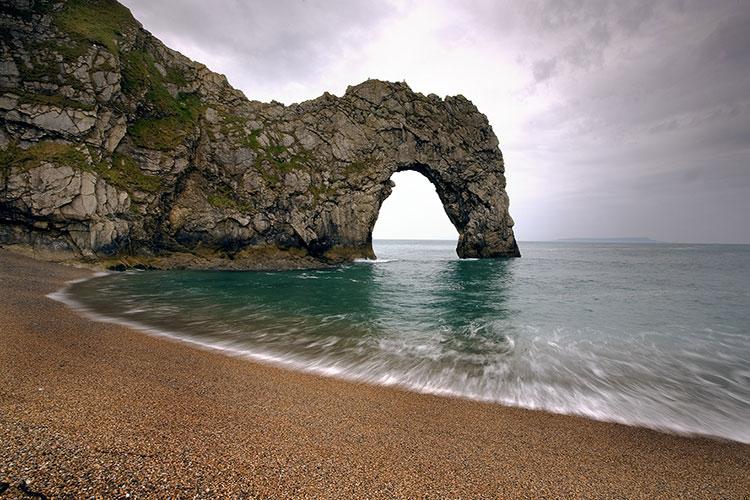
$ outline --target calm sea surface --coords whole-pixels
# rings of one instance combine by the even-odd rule
[[[451,241],[378,241],[375,245],[378,261],[360,262],[329,270],[269,272],[145,271],[110,274],[73,285],[57,296],[102,319],[117,320],[150,331],[301,370],[379,384],[397,385],[418,391],[458,396],[687,433],[697,433],[750,442],[750,246],[559,243],[522,243],[523,259],[458,261]]]

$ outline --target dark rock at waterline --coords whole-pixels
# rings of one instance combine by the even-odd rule
[[[228,84],[226,78],[170,49],[143,29],[126,8],[111,0],[54,2],[13,0],[0,6],[0,243],[26,245],[49,252],[98,261],[127,256],[151,267],[302,267],[374,256],[370,239],[379,208],[392,189],[391,174],[403,170],[418,170],[433,183],[450,219],[459,231],[458,255],[462,257],[507,257],[519,255],[508,210],[503,158],[487,118],[464,96],[442,98],[413,92],[406,84],[370,80],[349,88],[341,98],[327,93],[319,98],[290,106],[252,101]]]

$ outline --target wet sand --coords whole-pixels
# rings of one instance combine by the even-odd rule
[[[11,485],[1,498],[23,496],[17,484],[28,479],[28,489],[50,496],[214,497],[218,496],[269,497],[564,497],[717,497],[750,498],[750,445],[703,438],[691,438],[578,418],[370,386],[292,372],[150,336],[112,324],[92,322],[44,295],[60,288],[66,281],[91,275],[90,271],[37,261],[0,249],[0,480]]]

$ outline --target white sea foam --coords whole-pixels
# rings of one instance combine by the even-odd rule
[[[638,411],[613,413],[611,407],[622,408],[622,394],[616,391],[598,389],[595,393],[584,394],[579,391],[571,391],[555,383],[554,376],[534,381],[532,372],[544,373],[546,366],[541,366],[545,361],[532,362],[526,375],[531,380],[522,383],[518,379],[501,388],[495,383],[484,383],[482,378],[468,378],[451,368],[436,372],[419,364],[409,367],[400,366],[385,356],[375,356],[367,362],[347,362],[327,355],[312,359],[290,352],[280,353],[267,349],[256,348],[248,349],[238,342],[207,341],[189,334],[152,327],[141,322],[97,313],[74,299],[68,292],[70,285],[86,280],[75,280],[59,291],[49,294],[49,298],[62,302],[91,320],[120,325],[155,336],[185,343],[192,346],[254,361],[322,376],[380,385],[398,387],[420,393],[461,398],[565,414],[575,414],[598,420],[646,427],[658,430],[690,435],[700,434],[731,439],[750,444],[750,432],[737,432],[736,428],[706,427],[686,425],[672,415],[666,414],[656,418],[654,413],[648,411],[649,401],[632,401]],[[429,345],[419,345],[410,347],[423,357],[436,347]],[[494,369],[508,369],[502,364],[495,364]],[[383,352],[398,352],[395,347]],[[508,380],[505,375],[498,380]]]

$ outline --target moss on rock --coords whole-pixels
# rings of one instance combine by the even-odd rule
[[[128,132],[137,146],[145,148],[165,151],[174,149],[194,130],[200,115],[202,106],[199,98],[193,94],[180,94],[177,99],[173,99],[169,106],[170,114],[161,117],[151,118],[144,118],[137,121],[128,128]]]
[[[70,108],[84,110],[91,110],[96,109],[94,105],[89,104],[74,100],[58,94],[51,95],[39,93],[24,92],[19,94],[19,104],[46,105],[51,105],[60,108]]]
[[[106,180],[110,184],[130,192],[137,191],[149,192],[150,193],[156,192],[161,188],[162,182],[161,177],[146,174],[138,167],[135,161],[132,157],[118,153],[114,153],[112,157],[112,165],[110,166],[102,162],[96,165],[94,170]]]
[[[86,155],[72,144],[47,141],[34,144],[26,149],[22,148],[16,143],[10,143],[5,150],[0,150],[0,165],[4,170],[9,171],[13,168],[18,168],[22,170],[28,170],[40,166],[43,162],[48,162],[77,169],[86,170],[89,165]]]
[[[231,187],[225,184],[216,183],[212,183],[212,191],[207,194],[207,201],[214,207],[221,209],[232,209],[243,213],[251,211],[252,208],[248,202],[241,201]]]

